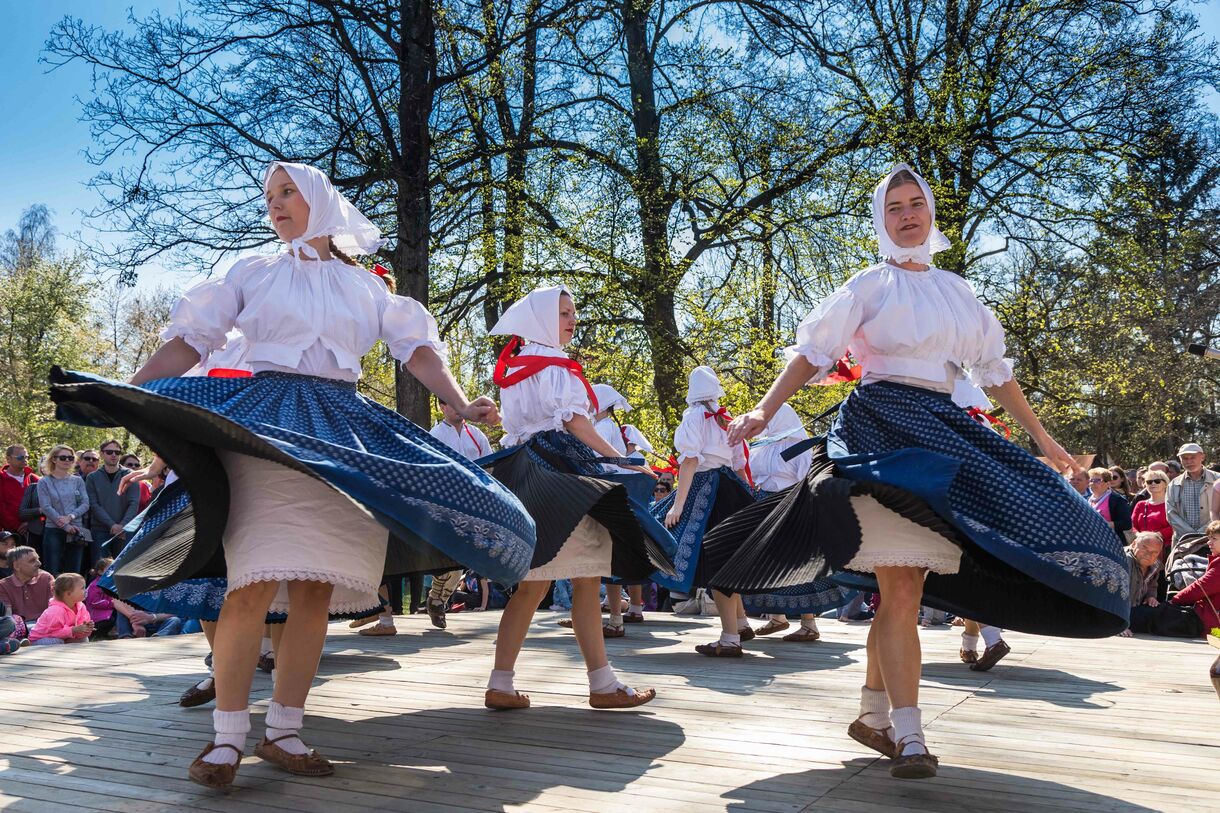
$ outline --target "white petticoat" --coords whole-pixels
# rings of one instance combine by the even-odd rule
[[[284,613],[289,611],[287,581],[295,580],[326,582],[334,586],[329,606],[329,613],[356,612],[378,607],[377,590],[383,576],[389,532],[353,501],[319,480],[275,463],[223,450],[217,450],[230,482],[230,507],[223,543],[227,565],[227,593],[257,582],[274,581],[281,583],[269,611]]]
[[[586,515],[580,521],[563,544],[555,558],[546,564],[530,570],[522,581],[546,581],[561,579],[610,576],[611,572],[612,542],[609,532],[603,525]]]
[[[860,523],[862,540],[859,550],[844,568],[860,572],[872,572],[878,567],[921,567],[940,574],[956,574],[960,567],[961,549],[940,534],[924,526],[906,519],[892,510],[886,508],[872,496],[851,496],[851,505]]]

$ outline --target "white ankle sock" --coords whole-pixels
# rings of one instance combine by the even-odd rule
[[[587,672],[591,694],[611,694],[622,688],[630,695],[635,695],[634,690],[618,681],[616,675],[611,666],[608,664],[598,669]]]
[[[635,604],[629,603],[628,612],[635,614],[642,614],[643,610],[643,604]]]
[[[395,621],[392,615],[388,616],[383,615],[378,617],[378,626],[390,628],[395,626]]]
[[[962,640],[961,649],[968,651],[974,651],[977,649],[978,641],[978,635],[968,635],[964,633],[961,636]]]
[[[273,653],[273,647],[271,637],[262,637],[260,644],[260,656]]]
[[[621,603],[618,603],[618,605],[610,611],[608,624],[611,626],[623,626],[623,614],[621,608]]]
[[[787,619],[785,615],[781,614],[768,614],[767,618],[770,621],[782,623],[786,623]]]
[[[983,626],[981,629],[981,635],[986,646],[989,647],[993,646],[1002,640],[1002,628],[991,626]]]
[[[816,618],[810,618],[808,619],[802,618],[801,623],[802,628],[812,631],[817,632],[818,630]]]
[[[749,619],[747,618],[740,617],[736,619],[738,632],[750,628]]]
[[[308,754],[309,750],[299,737],[299,732],[303,724],[303,708],[295,707],[286,707],[273,700],[270,703],[266,717],[266,739],[270,741],[283,737],[287,737],[274,744],[290,754],[299,755]]]
[[[862,685],[859,719],[866,725],[877,730],[883,730],[891,727],[890,704],[887,693],[883,690],[874,690]]]
[[[247,736],[250,729],[249,708],[241,711],[226,712],[218,709],[213,712],[214,729],[215,733],[213,742],[216,746],[227,745],[232,746],[244,752]],[[236,764],[239,758],[238,753],[228,748],[214,748],[202,761],[212,764]]]
[[[487,686],[488,689],[510,693],[515,693],[514,682],[514,678],[515,672],[511,670],[496,670],[492,669]]]
[[[916,706],[905,707],[893,709],[890,714],[894,729],[895,742],[906,740],[902,750],[902,755],[908,755],[927,752],[921,725],[921,709]]]
[[[740,646],[741,638],[740,634],[722,633],[719,640],[720,643],[728,645]]]

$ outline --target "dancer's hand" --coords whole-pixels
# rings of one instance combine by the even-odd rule
[[[1049,434],[1045,434],[1040,438],[1036,439],[1037,444],[1043,455],[1057,472],[1061,473],[1080,474],[1083,470],[1079,463],[1057,442]]]
[[[735,417],[728,427],[727,441],[730,446],[734,446],[758,435],[764,430],[769,420],[761,409],[756,409]]]
[[[493,400],[486,396],[482,396],[469,403],[465,410],[461,412],[463,418],[469,421],[486,425],[496,425],[501,421],[497,406]]]
[[[622,468],[630,469],[647,475],[654,479],[658,479],[658,474],[645,465],[629,465]]]
[[[664,519],[664,524],[666,528],[672,528],[680,521],[684,506],[679,505],[676,501],[667,513]]]
[[[116,492],[121,495],[131,484],[154,479],[165,470],[166,465],[159,455],[155,455],[146,467],[133,470],[123,477],[120,481]]]

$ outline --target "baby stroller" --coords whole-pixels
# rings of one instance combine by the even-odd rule
[[[1204,534],[1187,534],[1175,538],[1166,561],[1165,572],[1168,583],[1168,595],[1170,596],[1183,589],[1203,575],[1208,566],[1208,537]]]

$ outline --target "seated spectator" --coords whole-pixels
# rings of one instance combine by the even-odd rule
[[[74,573],[64,573],[54,579],[54,597],[30,633],[30,640],[34,646],[86,642],[93,631],[94,626],[84,601],[86,589],[85,578]]]
[[[18,538],[15,534],[5,530],[0,530],[0,579],[8,577],[12,575],[12,569],[7,566],[7,557],[9,552],[17,546]]]
[[[107,638],[115,626],[115,612],[112,598],[98,587],[98,581],[113,562],[113,558],[103,558],[95,564],[90,574],[90,581],[86,591],[85,603],[95,627],[94,634],[95,639]]]
[[[39,479],[28,464],[28,453],[24,446],[15,443],[6,449],[4,466],[0,469],[0,530],[8,531],[15,534],[23,534],[25,529],[18,510],[26,488]]]
[[[16,621],[7,607],[0,603],[0,655],[7,655],[16,653],[21,648],[22,640],[15,635],[17,627]]]
[[[1220,627],[1220,613],[1217,609],[1220,605],[1220,521],[1211,521],[1206,528],[1210,551],[1207,569],[1203,576],[1173,596],[1170,602],[1180,606],[1192,607],[1202,624],[1202,630],[1205,635],[1212,629]]]
[[[1128,638],[1133,632],[1148,632],[1151,623],[1153,610],[1160,605],[1157,596],[1161,566],[1160,559],[1162,544],[1160,537],[1157,533],[1148,531],[1137,534],[1131,545],[1124,550],[1128,562],[1130,583],[1130,605],[1131,609],[1129,629],[1119,634]]]
[[[166,613],[151,613],[141,610],[121,601],[113,600],[113,608],[117,613],[115,620],[116,638],[127,638],[162,637],[181,634],[184,620]]]
[[[1129,505],[1121,496],[1110,488],[1111,473],[1107,468],[1098,467],[1088,470],[1089,503],[1103,518],[1115,532],[1121,544],[1127,544],[1127,535],[1132,526]]]
[[[1144,479],[1148,498],[1136,503],[1131,515],[1132,528],[1137,532],[1156,532],[1160,537],[1164,546],[1161,553],[1161,561],[1163,562],[1173,541],[1173,529],[1167,518],[1167,511],[1165,498],[1169,481],[1167,473],[1157,470],[1150,470]]]
[[[13,572],[11,576],[0,580],[0,601],[9,607],[13,615],[20,618],[31,626],[47,608],[53,596],[53,577],[41,568],[41,562],[36,552],[28,546],[19,546],[9,551],[7,563]]]

